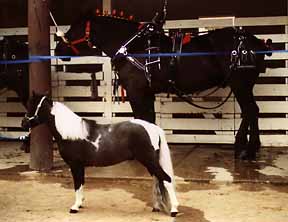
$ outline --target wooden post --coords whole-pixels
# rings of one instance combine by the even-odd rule
[[[28,0],[28,31],[29,53],[30,56],[43,55],[50,55],[50,35],[49,0]],[[30,168],[41,171],[45,171],[51,169],[53,164],[53,160],[52,137],[46,125],[42,124],[33,129],[31,133],[30,150]],[[30,96],[33,91],[39,93],[49,93],[51,96],[51,75],[50,60],[46,60],[39,62],[34,62],[30,63],[29,71],[30,91]]]

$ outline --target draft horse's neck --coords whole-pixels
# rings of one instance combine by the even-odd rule
[[[137,33],[140,23],[124,19],[105,16],[97,16],[92,19],[92,25],[91,29],[92,33],[92,43],[100,48],[107,55],[112,58],[123,44],[130,38]],[[134,51],[137,48],[133,47]]]

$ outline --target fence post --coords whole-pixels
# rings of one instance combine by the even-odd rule
[[[49,4],[50,0],[28,0],[28,31],[29,53],[30,56],[43,55],[50,55],[50,31]],[[43,171],[51,169],[53,164],[53,160],[52,137],[46,125],[42,124],[33,129],[31,133],[30,148],[30,168],[36,170]],[[46,61],[31,62],[29,68],[30,96],[33,91],[39,93],[44,93],[48,92],[51,96],[51,75],[50,60],[44,60]]]

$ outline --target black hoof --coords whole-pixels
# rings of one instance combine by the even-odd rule
[[[176,217],[178,213],[179,212],[171,212],[170,216],[171,214],[171,217]]]
[[[257,157],[255,150],[254,152],[249,150],[250,151],[245,151],[247,150],[243,151],[237,156],[239,157],[234,159],[236,159],[250,161],[255,161],[256,159],[256,155]]]
[[[247,160],[248,156],[248,155],[247,151],[242,151],[239,155],[239,159],[242,160]]]
[[[153,207],[152,212],[160,212],[160,209],[156,208],[154,208]]]
[[[235,144],[234,150],[235,148],[234,154],[234,158],[237,159],[241,160],[244,158],[242,157],[246,155],[247,146],[243,144]]]
[[[248,152],[247,154],[247,158],[246,156],[247,160],[251,161],[255,161],[257,157],[256,153],[257,155],[256,151],[254,152]]]
[[[78,210],[72,209],[70,209],[70,213],[73,214],[79,213],[78,212]]]

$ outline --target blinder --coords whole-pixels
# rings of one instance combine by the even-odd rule
[[[230,58],[230,63],[231,61],[230,68],[231,70],[246,69],[255,69],[256,67],[256,56],[255,51],[249,48],[248,44],[247,43],[247,38],[245,35],[244,31],[240,30],[237,30],[234,38],[235,40],[235,46],[234,50],[231,51]]]

